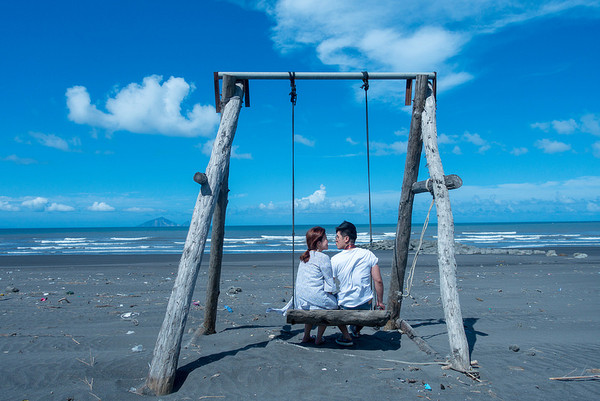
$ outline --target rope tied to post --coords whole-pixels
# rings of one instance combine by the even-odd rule
[[[290,96],[290,100],[293,106],[297,105],[296,104],[297,97],[295,79],[295,72],[288,72],[289,75],[291,92],[289,94]]]
[[[368,95],[367,95],[369,87],[369,76],[367,71],[362,71],[363,77],[363,84],[360,88],[364,89],[365,97],[365,107],[366,129],[366,143],[367,165],[368,192],[368,202],[369,224],[369,244],[371,248],[373,246],[372,223],[372,212],[371,197],[370,162],[369,133],[368,108]]]

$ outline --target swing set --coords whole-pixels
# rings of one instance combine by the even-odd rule
[[[221,113],[221,121],[205,173],[196,173],[193,180],[201,185],[179,266],[178,272],[158,337],[144,390],[151,394],[162,395],[172,393],[185,325],[210,226],[212,221],[211,247],[204,324],[197,334],[214,334],[219,289],[228,188],[229,163],[232,145],[243,100],[249,108],[249,80],[290,80],[292,150],[292,239],[295,231],[295,197],[294,152],[296,89],[296,80],[362,80],[365,98],[367,149],[367,169],[369,204],[369,238],[372,245],[371,202],[368,115],[368,98],[369,80],[406,80],[405,104],[413,107],[400,201],[388,299],[387,310],[358,311],[336,310],[287,310],[287,323],[307,323],[318,325],[345,325],[378,326],[388,330],[411,330],[410,326],[399,318],[402,299],[405,295],[402,290],[407,262],[410,239],[414,194],[431,192],[436,206],[438,222],[438,262],[440,273],[440,289],[450,345],[450,364],[454,369],[465,372],[470,371],[470,360],[457,291],[454,240],[454,224],[447,190],[460,187],[462,181],[455,175],[445,176],[437,148],[436,109],[436,73],[336,72],[214,72],[216,110]],[[419,162],[424,144],[430,178],[425,181],[417,182]],[[292,240],[292,275],[294,275],[295,260],[294,256],[295,246]],[[413,80],[416,84],[414,102],[412,102]],[[220,80],[223,86],[219,92]]]

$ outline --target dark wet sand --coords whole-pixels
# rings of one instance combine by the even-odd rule
[[[180,358],[176,393],[166,396],[145,398],[166,400],[241,399],[279,400],[296,399],[441,399],[445,400],[486,399],[555,400],[600,399],[600,381],[550,381],[550,377],[599,374],[600,362],[600,249],[594,249],[554,248],[562,256],[457,255],[461,307],[472,359],[479,361],[480,384],[457,372],[445,370],[406,337],[397,332],[385,332],[367,328],[351,349],[336,346],[337,328],[327,328],[325,346],[301,346],[302,325],[288,326],[282,316],[264,311],[268,307],[282,307],[290,297],[292,281],[291,254],[225,254],[216,335],[201,337],[196,345],[189,344],[193,332],[203,321],[208,257],[204,258],[193,299],[198,302],[190,310]],[[139,400],[144,398],[128,391],[143,385],[178,266],[179,255],[113,255],[107,256],[52,256],[0,257],[0,400]],[[412,292],[414,299],[405,299],[401,314],[443,358],[449,351],[443,312],[439,297],[439,279],[435,255],[420,255]],[[378,251],[387,292],[392,252]],[[233,295],[226,294],[229,287],[239,287],[243,291]],[[588,258],[573,258],[573,252],[587,253]],[[508,349],[512,344],[519,347],[518,353]],[[19,292],[8,292],[9,287],[17,287]],[[131,350],[140,344],[141,352]]]

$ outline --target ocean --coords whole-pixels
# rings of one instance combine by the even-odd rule
[[[5,255],[135,254],[177,254],[182,252],[188,229],[187,227],[142,228],[128,228],[0,229],[0,256]],[[582,247],[600,247],[600,222],[559,222],[555,223],[500,223],[478,224],[455,224],[455,240],[460,243],[480,247],[499,248]],[[227,226],[225,232],[224,253],[291,252],[292,248],[292,235],[290,226]],[[377,224],[372,227],[372,241],[389,240],[394,239],[396,226]],[[296,225],[294,247],[297,252],[305,248],[305,233],[311,226]],[[359,232],[357,243],[369,243],[370,237],[368,225],[356,225]],[[437,237],[437,227],[431,224],[426,231],[424,238],[429,241]],[[330,246],[334,246],[335,226],[324,225],[329,236]],[[422,227],[413,224],[412,238],[419,238]],[[206,245],[205,252],[210,252],[210,237]]]

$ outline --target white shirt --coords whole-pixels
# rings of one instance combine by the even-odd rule
[[[373,292],[371,288],[371,271],[372,267],[378,264],[378,259],[371,251],[361,248],[350,248],[352,249],[343,250],[331,258],[333,276],[339,281],[338,304],[345,307],[356,307],[368,302],[373,298]]]

